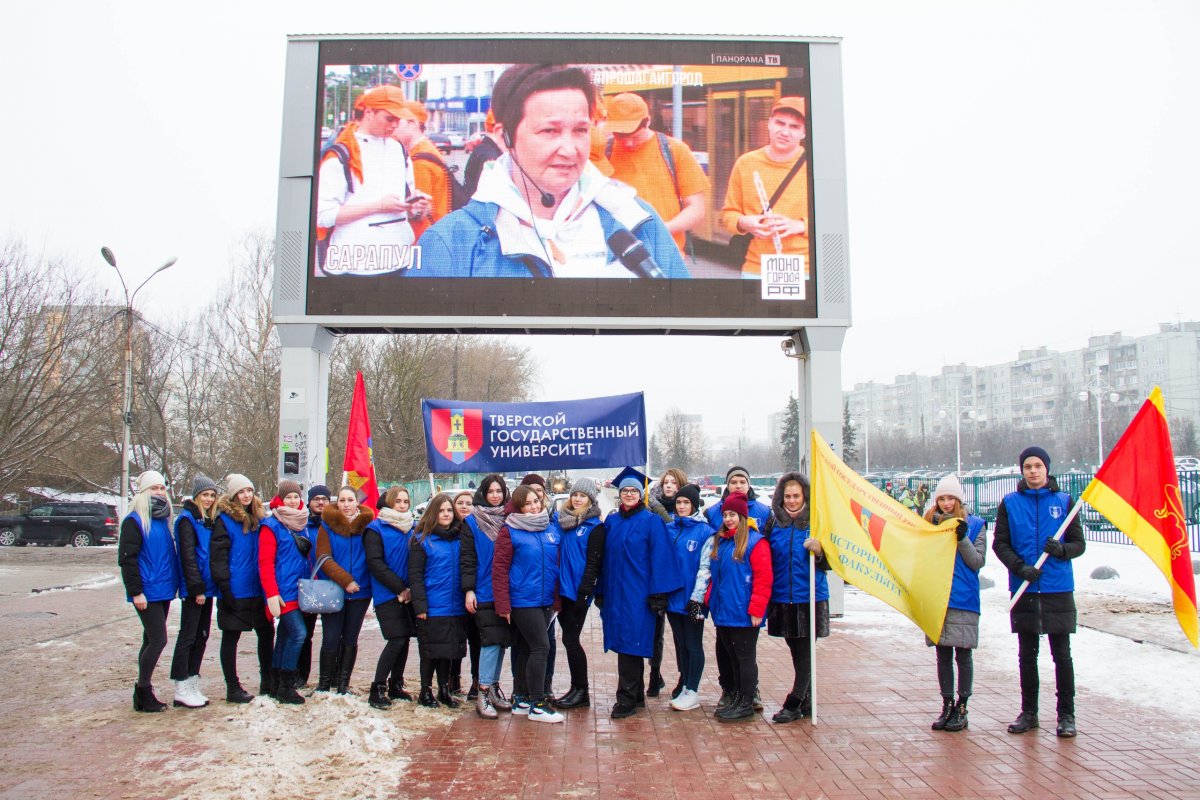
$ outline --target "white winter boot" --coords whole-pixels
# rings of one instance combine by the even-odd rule
[[[200,675],[195,675],[188,678],[191,690],[194,695],[206,705],[211,701],[200,689]]]
[[[206,704],[192,692],[189,679],[182,680],[174,681],[175,689],[173,705],[178,707],[197,708],[203,707]]]

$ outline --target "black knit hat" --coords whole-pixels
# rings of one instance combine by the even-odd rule
[[[1051,460],[1046,450],[1038,446],[1031,446],[1024,449],[1021,453],[1018,460],[1018,467],[1022,469],[1027,458],[1032,457],[1037,457],[1043,462],[1048,472],[1051,466]]]
[[[689,483],[679,488],[674,498],[676,501],[681,497],[689,499],[692,503],[693,513],[700,510],[703,504],[700,498],[700,488],[695,484]]]
[[[310,502],[315,498],[319,496],[323,496],[328,499],[330,498],[330,491],[327,486],[318,484],[311,487],[308,492],[308,501]]]

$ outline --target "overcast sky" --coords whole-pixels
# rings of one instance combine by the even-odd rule
[[[118,294],[118,281],[97,253],[108,244],[134,283],[172,255],[180,261],[139,295],[139,306],[151,317],[165,318],[208,297],[238,238],[249,231],[274,231],[286,34],[451,31],[586,31],[822,35],[842,36],[847,139],[853,322],[843,354],[842,387],[910,372],[931,373],[951,363],[987,364],[1011,360],[1023,346],[1075,349],[1098,333],[1147,334],[1164,321],[1200,318],[1200,159],[1197,78],[1200,72],[1200,2],[961,1],[756,3],[749,14],[732,5],[723,16],[681,15],[679,5],[611,0],[604,3],[210,3],[187,5],[111,2],[23,4],[0,25],[0,62],[6,76],[0,232],[94,270]],[[795,362],[781,356],[778,337],[536,337],[522,340],[544,353],[543,400],[645,390],[651,421],[673,406],[704,415],[708,433],[765,435],[765,414],[781,409],[796,381]],[[582,385],[570,364],[594,364],[595,385]]]

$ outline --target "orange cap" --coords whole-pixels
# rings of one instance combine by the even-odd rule
[[[605,102],[602,96],[597,95],[594,106],[593,119],[594,122],[601,122],[607,120],[608,114]]]
[[[493,112],[490,108],[486,116],[484,124],[485,131],[489,133],[494,132],[496,125],[495,117]]]
[[[376,110],[382,109],[399,118],[412,118],[411,112],[408,112],[405,99],[402,90],[395,86],[385,85],[374,89],[362,95],[359,101],[363,109]]]
[[[623,93],[613,96],[607,106],[607,130],[612,133],[623,134],[633,133],[650,116],[647,104],[639,95],[632,93]]]
[[[416,101],[408,101],[406,105],[411,113],[413,114],[413,118],[422,124],[428,123],[429,114],[423,103]]]
[[[787,96],[779,99],[771,109],[772,116],[778,111],[782,110],[797,114],[802,118],[806,119],[806,106],[804,98],[796,96]]]

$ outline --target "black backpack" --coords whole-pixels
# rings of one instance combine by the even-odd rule
[[[471,200],[471,196],[467,191],[464,185],[458,181],[454,174],[442,159],[430,153],[419,152],[411,155],[412,160],[420,160],[435,164],[442,169],[445,174],[450,190],[451,210],[457,210],[463,207]]]

